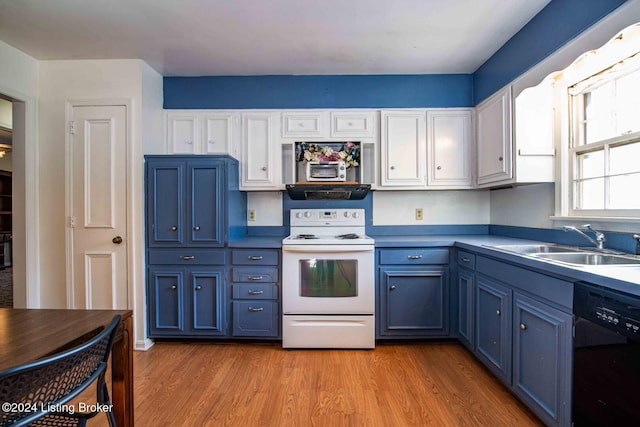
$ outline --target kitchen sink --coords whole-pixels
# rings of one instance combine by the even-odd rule
[[[524,244],[520,245],[502,245],[490,246],[493,248],[516,253],[529,255],[534,254],[553,253],[557,253],[576,252],[579,248],[568,246],[557,245],[551,244]]]
[[[586,266],[595,266],[610,265],[614,266],[633,265],[640,265],[640,258],[628,256],[583,252],[559,252],[557,253],[538,253],[533,255],[537,258],[542,259],[575,265]]]

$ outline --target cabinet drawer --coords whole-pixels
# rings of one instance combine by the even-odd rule
[[[278,303],[269,301],[234,301],[232,306],[233,314],[233,336],[270,337],[277,337],[279,328],[279,316]]]
[[[270,250],[232,250],[232,264],[237,265],[278,265],[278,251]]]
[[[226,257],[224,250],[217,250],[198,248],[184,248],[182,249],[155,249],[149,250],[149,255],[148,264],[152,265],[157,264],[186,265],[224,265]]]
[[[475,269],[475,255],[468,252],[462,251],[458,251],[457,254],[457,260],[458,266],[467,268],[471,269]]]
[[[248,299],[271,300],[276,300],[278,297],[278,288],[276,285],[255,283],[257,284],[234,284],[232,294],[234,299]]]
[[[445,248],[431,248],[423,249],[417,248],[415,249],[384,249],[380,250],[380,256],[379,260],[380,264],[406,264],[410,265],[437,264],[449,264],[449,250]]]
[[[255,268],[249,267],[239,267],[237,268],[233,268],[233,273],[232,277],[234,282],[243,282],[258,283],[262,282],[271,283],[278,283],[278,268],[274,267],[266,267],[262,268],[256,267]]]

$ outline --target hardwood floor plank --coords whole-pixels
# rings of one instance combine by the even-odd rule
[[[380,344],[373,350],[283,350],[279,344],[263,343],[158,343],[147,352],[136,352],[134,356],[136,426],[395,426],[542,426],[541,422],[529,411],[460,344],[449,342],[420,342],[404,344]],[[90,421],[90,426],[107,426],[105,416]]]

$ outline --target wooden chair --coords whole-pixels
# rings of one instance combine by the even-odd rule
[[[13,427],[30,425],[43,426],[85,426],[87,420],[102,412],[107,414],[110,426],[115,427],[115,421],[105,379],[105,373],[116,330],[120,322],[120,315],[116,315],[109,326],[82,343],[74,347],[36,361],[13,367],[0,372],[0,401],[3,405],[0,414],[0,425]],[[85,405],[93,411],[78,412],[82,405],[67,404],[95,382],[97,389],[97,405]]]

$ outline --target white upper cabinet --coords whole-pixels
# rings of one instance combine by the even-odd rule
[[[237,127],[236,125],[237,115],[222,113],[211,113],[201,116],[202,126],[202,132],[203,152],[210,154],[235,154],[235,142],[234,138]]]
[[[242,146],[240,163],[241,177],[241,190],[278,190],[282,188],[281,172],[282,166],[282,152],[280,144],[276,140],[279,113],[271,112],[251,112],[242,114]]]
[[[238,114],[230,112],[196,111],[168,111],[167,116],[167,153],[172,154],[234,154],[236,143],[234,139],[238,126]]]
[[[538,86],[525,89],[513,99],[511,86],[497,93],[476,107],[477,129],[478,186],[483,187],[499,186],[507,184],[549,182],[554,182],[554,163],[555,153],[553,132],[554,128],[553,87],[551,80],[545,80]]]
[[[477,160],[478,184],[480,185],[509,180],[513,177],[512,160],[512,109],[512,97],[511,86],[495,94],[476,107],[477,125]]]
[[[344,138],[348,139],[359,138],[374,138],[376,135],[376,111],[359,112],[355,111],[343,112],[338,112],[334,111],[330,113],[331,132],[330,133],[332,138]]]
[[[425,111],[381,111],[380,188],[401,189],[425,187],[426,151],[426,118]]]
[[[167,133],[168,153],[195,154],[200,152],[199,146],[200,142],[198,127],[198,115],[186,113],[173,113],[171,112],[167,114],[167,120],[168,128]]]
[[[473,145],[472,109],[444,109],[442,110],[427,110],[427,156],[428,162],[427,187],[434,188],[460,189],[473,187],[472,161]]]

